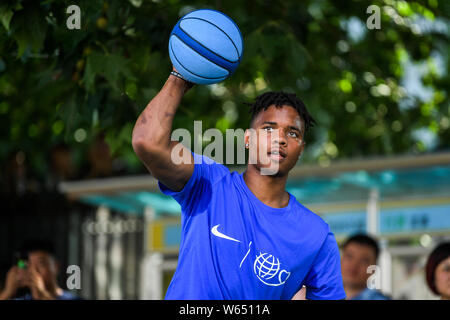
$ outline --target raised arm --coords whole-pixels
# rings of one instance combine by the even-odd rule
[[[171,158],[172,149],[180,142],[170,141],[173,120],[177,109],[183,96],[189,89],[187,82],[175,76],[170,75],[160,92],[153,98],[140,115],[134,127],[132,137],[132,145],[135,152],[153,176],[169,188],[175,191],[180,191],[192,175],[194,167],[193,159],[190,150],[183,147],[180,156],[187,151],[191,160],[190,163],[174,164]]]

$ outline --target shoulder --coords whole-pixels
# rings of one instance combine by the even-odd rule
[[[298,232],[302,234],[303,241],[307,241],[309,246],[312,251],[317,253],[323,250],[329,252],[336,242],[328,224],[317,214],[301,204],[297,200],[293,206],[295,214],[292,217],[290,222],[298,227]]]
[[[295,199],[294,206],[295,210],[300,217],[302,224],[306,224],[310,227],[314,227],[316,231],[320,231],[328,233],[330,229],[328,223],[325,222],[322,217],[321,217],[317,214],[306,207],[296,200]]]
[[[377,290],[366,288],[361,293],[351,299],[354,300],[391,300],[391,298],[385,295],[379,291]]]
[[[390,300],[391,298],[385,295],[379,291],[377,290],[373,290],[369,289],[371,292],[372,300]]]
[[[57,298],[59,299],[57,300],[81,300],[81,298],[75,295],[68,291],[63,291],[63,294]]]
[[[192,152],[195,167],[194,171],[198,171],[198,174],[203,177],[206,178],[212,182],[216,182],[220,180],[224,177],[230,174],[230,170],[224,165],[204,155],[197,154]]]

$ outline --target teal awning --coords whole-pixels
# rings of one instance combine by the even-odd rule
[[[423,196],[450,195],[450,164],[430,167],[410,169],[393,169],[371,172],[362,170],[340,173],[330,177],[315,177],[293,178],[288,180],[287,189],[296,197],[298,201],[306,205],[311,204],[322,204],[346,201],[367,201],[369,190],[374,188],[378,189],[380,194],[380,200],[408,196]],[[141,215],[146,206],[152,207],[158,215],[164,214],[175,215],[180,215],[180,206],[175,200],[162,194],[157,190],[150,191],[142,190],[134,191],[120,191],[108,194],[89,194],[80,196],[80,201],[97,206],[102,205],[114,210],[126,213]]]
[[[135,191],[133,192],[122,192],[109,195],[97,194],[91,194],[80,197],[80,201],[96,206],[105,206],[110,209],[128,214],[133,214],[142,215],[145,207],[151,207],[156,213],[157,217],[163,214],[175,215],[179,215],[181,211],[180,205],[171,197],[160,194],[147,191]]]
[[[313,177],[297,179],[289,179],[287,189],[302,203],[306,203],[310,204],[347,201],[363,201],[367,199],[369,190],[374,188],[378,189],[380,196],[380,200],[408,196],[423,196],[450,195],[450,164],[430,167],[409,169],[393,169],[371,172],[360,170],[352,172],[341,173],[330,177],[317,178]]]

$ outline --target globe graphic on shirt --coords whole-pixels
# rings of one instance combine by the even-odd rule
[[[270,254],[266,253],[260,253],[260,255],[256,257],[256,259],[254,265],[254,271],[255,273],[259,278],[267,280],[272,278],[277,274],[280,269],[280,264],[279,259]]]

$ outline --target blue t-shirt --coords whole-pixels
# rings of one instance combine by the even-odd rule
[[[181,222],[182,230],[178,264],[166,294],[166,299],[192,299],[196,300],[209,299],[219,300],[226,299],[248,299],[255,300],[272,299],[290,299],[305,285],[307,289],[306,299],[345,299],[340,266],[340,255],[336,241],[327,224],[318,216],[299,203],[291,193],[287,207],[275,208],[266,205],[257,198],[246,185],[242,175],[237,172],[230,172],[225,166],[205,157],[193,153],[195,164],[192,176],[181,191],[175,192],[159,182],[159,188],[164,194],[172,196],[181,206],[182,210]]]
[[[359,294],[351,299],[352,300],[391,300],[391,298],[387,296],[376,290],[372,289],[366,288]]]

